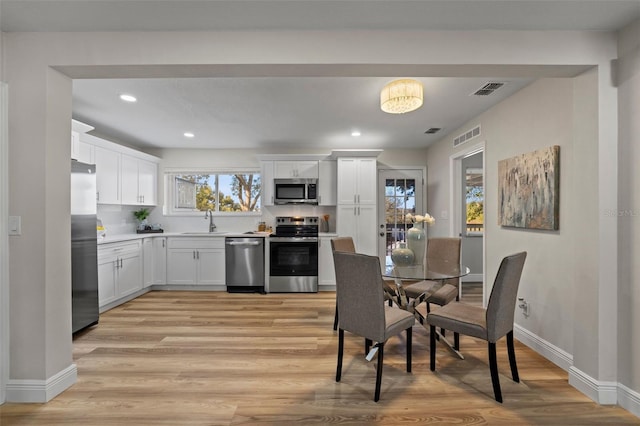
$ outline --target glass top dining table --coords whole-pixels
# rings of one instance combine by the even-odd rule
[[[460,264],[438,259],[431,259],[426,261],[421,265],[412,264],[407,266],[394,264],[386,265],[383,275],[386,278],[391,278],[401,280],[410,280],[408,281],[422,280],[443,281],[448,279],[459,278],[468,275],[470,272],[469,268]]]
[[[413,313],[417,320],[424,326],[428,310],[421,312],[418,306],[428,299],[428,297],[442,287],[448,279],[460,278],[469,274],[471,270],[466,266],[460,264],[443,260],[430,259],[426,261],[421,265],[386,265],[383,275],[385,279],[385,291],[394,302],[401,308]],[[415,298],[411,298],[407,296],[404,290],[404,286],[423,280],[434,281],[434,285],[430,287],[426,292]],[[464,359],[463,355],[457,350],[457,343],[452,345],[444,336],[441,332],[437,331],[439,339],[443,342],[460,358]]]

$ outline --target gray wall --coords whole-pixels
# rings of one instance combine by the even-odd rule
[[[618,337],[620,343],[618,380],[626,387],[637,391],[640,387],[640,334],[638,330],[640,323],[640,236],[640,175],[638,167],[640,163],[640,21],[626,28],[621,35],[619,43],[619,93],[620,169],[620,188],[619,223],[619,263],[620,267],[618,320],[619,324]]]

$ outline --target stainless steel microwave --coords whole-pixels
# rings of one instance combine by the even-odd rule
[[[317,179],[274,179],[274,183],[275,187],[274,191],[275,197],[275,204],[318,204],[317,197]]]

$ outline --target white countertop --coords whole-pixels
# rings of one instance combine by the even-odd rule
[[[146,238],[161,237],[190,237],[188,238],[213,237],[260,237],[264,238],[270,235],[266,233],[258,233],[256,230],[255,233],[250,234],[234,232],[216,232],[212,233],[204,232],[175,232],[153,233],[149,233],[139,234],[135,233],[127,234],[107,235],[107,237],[98,239],[98,245],[119,242],[128,241]],[[329,233],[319,233],[319,237],[334,237],[339,235],[336,233],[327,232]]]

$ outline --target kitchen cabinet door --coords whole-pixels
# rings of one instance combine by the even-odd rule
[[[274,166],[274,177],[278,179],[281,178],[318,178],[318,161],[275,161]]]
[[[199,249],[196,251],[197,263],[197,283],[205,285],[225,285],[225,253],[224,249]]]
[[[120,257],[120,267],[118,270],[118,278],[117,282],[118,294],[118,299],[129,295],[143,288],[142,281],[142,264],[140,251],[136,252],[123,254]]]
[[[120,191],[120,154],[116,152],[96,146],[94,150],[96,168],[97,200],[97,204],[121,204]]]
[[[117,291],[116,287],[117,275],[117,260],[115,256],[110,256],[104,257],[98,256],[98,284],[99,306],[101,307],[117,299]]]
[[[131,205],[157,205],[157,164],[130,156],[123,154],[121,158],[121,192],[122,204]]]
[[[161,285],[166,284],[166,261],[167,257],[166,242],[166,238],[155,237],[153,240],[153,262],[154,260],[153,269],[153,279],[152,283],[155,285]]]
[[[333,259],[333,255],[331,247],[331,237],[319,237],[318,258],[318,282],[320,286],[336,286],[334,264]]]
[[[167,284],[182,285],[192,285],[197,283],[197,276],[195,250],[186,248],[170,248],[167,252]]]
[[[376,223],[377,217],[376,212],[377,210],[375,205],[339,205],[337,209],[338,220],[337,223],[337,232],[339,236],[344,237],[349,236],[353,238],[357,252],[372,255],[377,255],[377,234]]]
[[[338,158],[337,178],[340,183],[337,188],[338,198],[338,204],[376,204],[377,158]]]
[[[157,164],[146,160],[138,159],[138,192],[142,205],[157,205]]]
[[[319,174],[317,186],[318,201],[318,205],[325,206],[335,206],[337,203],[337,162],[334,160],[324,160],[319,162]]]
[[[131,205],[137,205],[141,204],[138,192],[138,161],[136,158],[126,155],[121,155],[121,192],[122,204]]]
[[[261,173],[262,189],[261,187],[262,206],[274,206],[274,161],[263,160],[265,161],[261,161]]]

